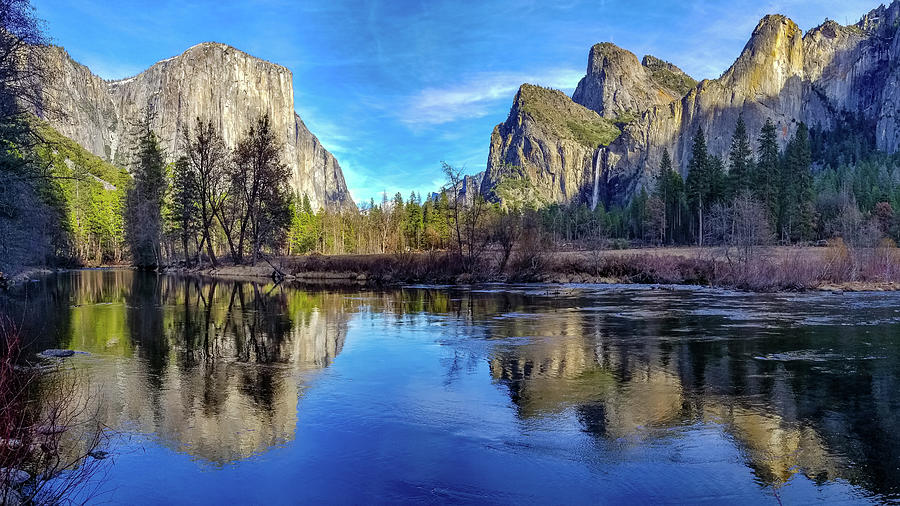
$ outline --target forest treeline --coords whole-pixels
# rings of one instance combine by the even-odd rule
[[[674,165],[668,152],[663,153],[661,164],[652,173],[648,184],[625,207],[589,206],[585,203],[557,204],[541,207],[517,207],[484,201],[480,196],[458,194],[463,176],[451,166],[443,165],[447,183],[443,190],[424,199],[414,193],[405,200],[401,194],[370,201],[358,215],[321,210],[316,214],[306,205],[296,205],[287,250],[291,253],[371,253],[429,249],[459,249],[504,245],[511,241],[525,241],[547,248],[564,244],[587,247],[611,247],[671,245],[728,245],[811,244],[839,237],[854,246],[874,246],[883,238],[897,240],[900,229],[894,211],[900,204],[900,157],[876,151],[872,126],[850,115],[832,131],[813,130],[800,123],[783,150],[779,148],[777,127],[769,120],[756,136],[756,150],[742,117],[737,122],[729,151],[724,158],[710,154],[702,129],[695,132],[685,179]]]

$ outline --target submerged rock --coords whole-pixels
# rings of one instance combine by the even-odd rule
[[[12,449],[16,449],[21,447],[21,440],[13,438],[7,439],[0,438],[0,445]]]
[[[74,350],[54,349],[49,349],[42,351],[39,355],[46,357],[64,358],[73,356],[76,352]]]
[[[0,485],[0,503],[6,506],[16,506],[25,503],[25,499],[22,493],[15,489]]]
[[[35,431],[39,434],[44,435],[54,435],[59,434],[64,432],[68,429],[64,426],[50,425],[44,425],[37,427]]]

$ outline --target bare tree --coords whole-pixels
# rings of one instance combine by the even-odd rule
[[[500,246],[502,254],[498,270],[503,273],[511,256],[512,251],[516,247],[523,232],[523,219],[521,213],[516,210],[509,210],[507,211],[501,211],[497,219],[492,228],[493,230],[492,239]]]
[[[47,39],[43,32],[43,22],[36,17],[33,8],[28,0],[0,0],[0,122],[6,123],[12,120],[20,121],[25,114],[32,113],[42,116],[46,108],[44,89],[55,81],[46,60],[46,50]],[[31,128],[26,124],[23,128]]]
[[[723,246],[726,258],[731,259],[731,253],[736,252],[738,262],[747,263],[753,258],[755,247],[771,243],[772,234],[766,209],[764,205],[753,197],[749,192],[744,192],[733,199],[730,204],[720,203],[714,204],[708,213],[706,229],[706,240],[708,244],[718,244]]]
[[[198,116],[195,129],[192,133],[185,130],[184,137],[187,159],[196,179],[202,239],[198,248],[198,253],[205,247],[209,258],[213,266],[217,265],[212,231],[216,217],[221,220],[221,209],[227,196],[227,173],[229,153],[224,141],[211,121],[204,123]]]
[[[263,246],[274,246],[283,241],[285,231],[290,222],[290,198],[287,182],[290,176],[290,169],[281,160],[281,146],[275,137],[268,114],[264,114],[256,121],[236,148],[230,174],[231,194],[227,201],[237,201],[232,218],[234,222],[226,227],[227,216],[221,216],[236,262],[243,262],[245,240],[250,242],[252,264],[257,262]]]
[[[482,254],[489,243],[490,237],[485,226],[489,204],[480,194],[462,196],[464,176],[461,170],[457,169],[442,161],[442,168],[448,180],[447,184],[442,190],[448,197],[450,220],[452,222],[457,244],[457,254],[466,261],[467,268],[471,269],[476,267]]]
[[[459,192],[463,175],[461,171],[442,161],[442,169],[448,181],[447,185],[441,190],[448,194],[448,211],[450,214],[449,218],[453,223],[458,253],[461,258],[463,254],[462,227],[460,217],[463,205],[460,203]]]
[[[86,501],[97,492],[102,482],[96,479],[105,466],[106,452],[100,449],[107,443],[106,432],[99,420],[101,407],[96,401],[99,397],[74,370],[66,370],[58,365],[41,368],[32,367],[22,356],[23,347],[16,326],[7,318],[0,318],[0,340],[5,346],[0,352],[0,504],[58,504],[75,495]]]

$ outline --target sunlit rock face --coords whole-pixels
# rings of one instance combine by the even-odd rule
[[[47,102],[54,105],[54,110],[38,111],[58,130],[95,154],[113,162],[126,163],[129,155],[129,132],[147,109],[152,113],[151,126],[159,136],[170,160],[174,160],[182,151],[184,129],[194,127],[197,118],[213,121],[229,146],[235,146],[259,115],[268,113],[274,130],[283,146],[283,160],[292,170],[291,185],[297,192],[306,194],[314,207],[340,207],[353,205],[339,163],[309,130],[295,111],[291,72],[286,68],[254,57],[224,44],[201,43],[176,56],[159,62],[136,76],[116,81],[106,81],[95,75],[86,67],[72,60],[63,48],[51,46],[48,50],[50,63],[60,79],[47,92],[53,95]]]
[[[528,160],[547,173],[573,173],[567,165],[579,165],[578,173],[588,175],[569,182],[582,187],[562,193],[544,191],[545,180],[531,178],[532,169],[522,177],[559,202],[571,201],[572,194],[593,207],[598,199],[608,204],[621,204],[650,182],[659,165],[664,150],[668,150],[676,166],[686,176],[692,138],[700,127],[705,132],[711,153],[725,157],[738,118],[743,114],[753,146],[766,119],[774,121],[782,148],[801,122],[827,130],[851,115],[873,130],[878,148],[891,153],[900,149],[900,40],[897,35],[900,3],[896,0],[888,6],[875,9],[854,25],[844,26],[830,20],[804,34],[792,20],[780,15],[767,15],[757,25],[744,49],[731,67],[718,78],[696,83],[673,65],[648,56],[641,63],[635,55],[610,43],[596,44],[590,51],[586,74],[573,95],[573,101],[609,119],[616,119],[623,133],[608,146],[598,145],[592,154],[570,157],[555,149],[552,135],[540,140],[545,152],[557,151],[560,156],[546,156],[540,161]],[[493,131],[490,160],[514,160],[509,151],[518,145],[511,140],[522,136],[522,131],[508,128],[515,112],[515,106],[508,121]]]

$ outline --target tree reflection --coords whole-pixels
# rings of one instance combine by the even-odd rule
[[[170,276],[126,271],[85,271],[39,294],[47,300],[65,298],[69,316],[54,322],[53,333],[60,336],[59,341],[47,343],[47,347],[63,345],[101,355],[118,355],[138,360],[95,362],[84,372],[92,377],[87,383],[98,386],[110,418],[106,423],[111,426],[132,426],[159,439],[169,446],[218,465],[248,457],[292,439],[296,429],[298,402],[313,371],[328,366],[342,349],[348,320],[341,295],[307,294],[272,284]],[[89,320],[92,325],[71,323]]]

